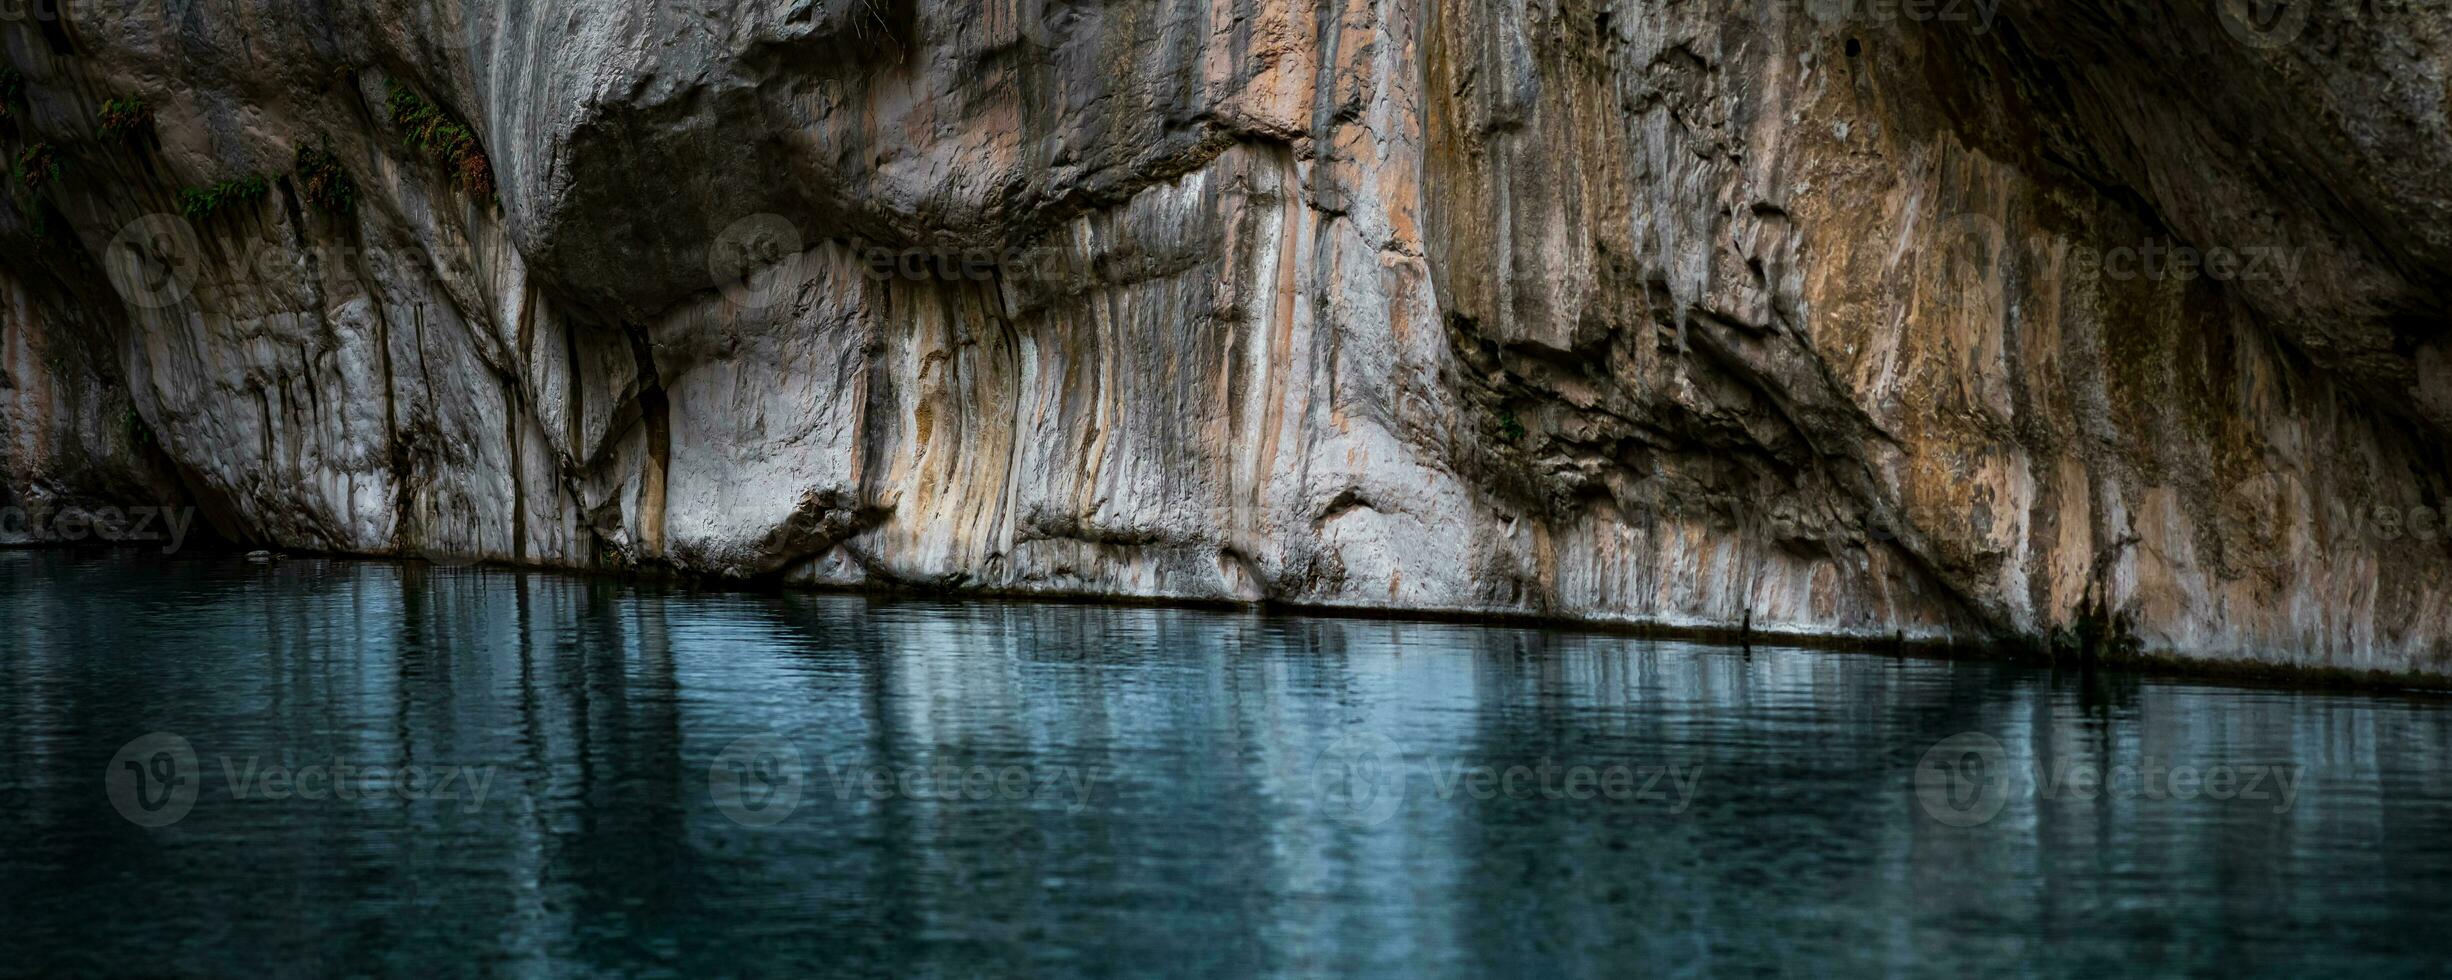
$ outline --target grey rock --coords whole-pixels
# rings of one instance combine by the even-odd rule
[[[2316,4],[2298,21],[2247,24],[2192,2],[1899,5],[1571,0],[1187,0],[801,0],[791,3],[157,0],[0,25],[27,92],[7,123],[10,153],[48,143],[63,174],[0,212],[0,501],[192,501],[224,538],[285,549],[1020,594],[1271,601],[1326,607],[1513,613],[1781,634],[2127,646],[2211,660],[2452,674],[2452,540],[2443,526],[2452,372],[2445,327],[2452,272],[2452,58],[2443,3]],[[467,125],[487,181],[411,142],[391,110],[397,89]],[[318,206],[298,149],[328,149],[357,191],[352,209]],[[180,192],[256,173],[273,178],[264,196],[185,216]],[[94,135],[101,102],[130,95],[152,107],[152,132],[133,142]]]

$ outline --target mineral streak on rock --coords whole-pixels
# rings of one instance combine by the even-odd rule
[[[0,231],[0,504],[192,501],[223,537],[271,548],[1008,593],[1272,601],[1320,606],[1515,613],[1797,634],[2134,646],[2210,659],[2452,674],[2452,530],[2443,526],[2452,417],[2452,20],[2441,1],[2313,5],[2294,21],[2243,23],[2226,0],[1946,2],[1913,17],[1880,5],[1661,0],[835,0],[718,4],[605,0],[174,0],[76,5],[0,25],[26,94],[0,121],[9,156],[48,143],[57,179],[13,182]],[[385,108],[402,91],[475,137],[484,159],[453,161]],[[354,185],[353,205],[311,201],[289,170],[303,146],[329,152]],[[183,215],[182,191],[268,176],[270,193]],[[153,112],[148,134],[97,136],[100,105],[133,96]]]

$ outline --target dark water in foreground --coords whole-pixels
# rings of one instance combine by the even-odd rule
[[[2262,690],[1868,655],[1660,643],[1546,631],[1170,610],[675,592],[578,578],[389,565],[0,553],[0,973],[1009,974],[1804,974],[2441,972],[2452,936],[2452,728],[2444,702]]]

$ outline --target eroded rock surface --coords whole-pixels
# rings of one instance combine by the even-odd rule
[[[1019,593],[1280,601],[1321,606],[1504,612],[1806,634],[2139,646],[2202,658],[2452,674],[2452,530],[2442,526],[2452,394],[2445,311],[2452,281],[2452,13],[2443,2],[2296,3],[1947,0],[1929,5],[1548,0],[799,0],[787,2],[99,0],[0,26],[23,89],[3,124],[12,160],[42,148],[56,177],[13,175],[0,280],[0,503],[192,499],[224,537],[286,548]],[[401,99],[466,124],[481,161],[413,145]],[[143,133],[98,135],[104,103],[135,97],[152,115]],[[337,207],[299,148],[331,153],[355,194]],[[267,190],[200,208],[187,192],[254,175]]]

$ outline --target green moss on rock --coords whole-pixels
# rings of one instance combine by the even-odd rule
[[[64,174],[54,146],[48,142],[39,142],[22,149],[15,160],[15,173],[19,181],[29,190],[39,190],[46,186],[57,183]]]
[[[153,110],[141,97],[125,96],[106,100],[98,112],[98,135],[106,139],[119,140],[133,140],[151,131],[154,121]]]
[[[357,191],[353,179],[343,167],[338,157],[325,147],[301,146],[296,152],[295,171],[301,192],[310,204],[328,213],[341,215],[353,212]]]
[[[269,192],[269,183],[264,176],[257,174],[223,181],[203,187],[193,187],[182,190],[180,197],[182,215],[192,219],[207,217],[225,208],[261,200]]]
[[[496,190],[490,163],[469,127],[406,86],[395,83],[390,88],[387,104],[392,122],[402,128],[408,144],[442,163],[451,175],[455,186],[465,192],[491,198]]]

